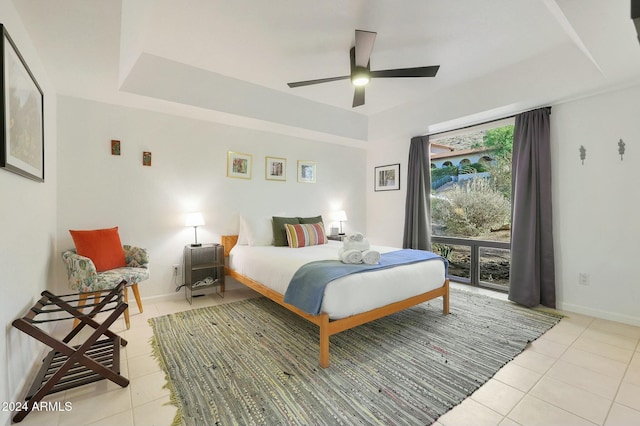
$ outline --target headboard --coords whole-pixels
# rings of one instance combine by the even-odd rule
[[[221,236],[221,243],[224,247],[224,257],[228,257],[231,250],[237,243],[238,239],[238,235],[225,235]]]

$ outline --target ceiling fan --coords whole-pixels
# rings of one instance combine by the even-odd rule
[[[370,70],[370,57],[377,33],[368,31],[355,30],[355,46],[350,49],[350,75],[287,83],[289,87],[292,88],[330,82],[339,80],[350,79],[355,88],[352,107],[364,105],[365,101],[365,87],[369,82],[371,78],[389,78],[412,77],[434,77],[439,69],[439,65],[421,67],[373,71]]]

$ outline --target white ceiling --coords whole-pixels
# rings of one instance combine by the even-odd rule
[[[509,87],[509,97],[503,94],[487,104],[495,108],[527,95],[527,82],[545,83],[536,92],[536,102],[552,103],[640,81],[640,47],[630,15],[629,0],[355,0],[330,1],[316,0],[54,0],[13,0],[58,93],[115,103],[188,111],[189,115],[217,117],[233,124],[270,123],[295,133],[296,129],[353,140],[367,140],[370,121],[429,102],[436,95],[459,96],[460,89],[491,78]],[[349,49],[354,44],[354,29],[378,32],[371,59],[371,70],[441,65],[436,78],[374,79],[366,89],[366,105],[352,109],[353,88],[348,80],[292,89],[285,83],[349,74]]]

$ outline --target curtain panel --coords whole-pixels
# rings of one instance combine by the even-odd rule
[[[511,259],[509,299],[520,304],[531,307],[540,304],[555,309],[556,301],[554,254],[552,220],[550,131],[550,108],[546,107],[516,115],[514,131],[512,165],[512,214]]]
[[[429,198],[431,190],[429,135],[412,137],[409,151],[405,218],[403,242],[403,248],[426,250],[431,250],[431,225],[430,202]]]

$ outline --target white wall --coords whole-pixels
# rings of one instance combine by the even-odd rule
[[[56,121],[55,96],[39,58],[11,2],[2,0],[0,4],[0,21],[5,27],[44,92],[45,148],[45,183],[40,183],[0,169],[0,277],[0,323],[4,325],[0,329],[0,402],[18,401],[33,363],[42,354],[43,346],[11,326],[13,320],[24,315],[25,311],[35,302],[51,280],[55,256],[56,190]],[[0,415],[0,424],[9,424],[11,413],[2,411]]]
[[[407,178],[407,168],[410,140],[401,138],[389,139],[373,144],[367,153],[367,227],[368,239],[374,244],[402,247],[404,227],[404,218]],[[392,191],[374,191],[374,167],[400,163],[400,189]]]
[[[551,136],[553,175],[554,230],[558,307],[603,318],[640,325],[640,310],[637,303],[640,294],[633,256],[637,252],[640,229],[637,214],[640,204],[640,192],[637,187],[637,167],[640,127],[637,123],[640,106],[640,85],[630,88],[553,106],[551,118]],[[371,142],[367,162],[367,194],[367,227],[369,238],[383,244],[401,245],[403,231],[406,172],[410,135]],[[376,165],[401,162],[401,191],[385,192],[373,192],[373,169]],[[439,124],[429,121],[430,116],[454,118],[454,107],[436,112],[424,111],[425,127]],[[627,153],[621,162],[617,142],[622,138],[626,143]],[[579,272],[589,273],[589,286],[578,286]],[[588,150],[585,165],[581,165],[578,151],[582,144]]]
[[[143,298],[147,297],[175,294],[171,265],[180,263],[184,245],[193,242],[193,228],[184,228],[184,214],[189,211],[202,211],[206,225],[197,229],[199,242],[220,242],[220,235],[238,232],[238,214],[246,214],[308,216],[327,213],[333,209],[342,208],[347,211],[349,221],[345,223],[345,230],[365,230],[365,176],[366,154],[363,149],[323,143],[270,133],[61,96],[58,103],[59,149],[58,227],[59,251],[74,245],[67,230],[119,226],[122,241],[150,249],[151,265],[151,279],[140,287]],[[253,159],[252,180],[226,177],[227,151],[251,154]],[[287,182],[265,180],[265,156],[287,158]],[[297,183],[296,160],[316,161],[318,183]],[[111,156],[110,139],[121,140],[122,156]],[[152,167],[142,167],[142,151],[152,151]],[[59,268],[60,283],[64,283],[64,271]]]
[[[637,166],[640,159],[640,127],[638,123],[640,108],[640,86],[629,88],[552,107],[551,118],[554,228],[559,306],[564,309],[633,324],[640,325],[640,288],[635,264],[640,236],[638,213],[640,206],[640,193],[638,189]],[[622,162],[618,152],[618,139],[623,139],[626,144],[626,153]],[[578,285],[580,271],[589,274],[589,286]],[[579,149],[582,144],[586,149],[586,161],[581,165]]]

